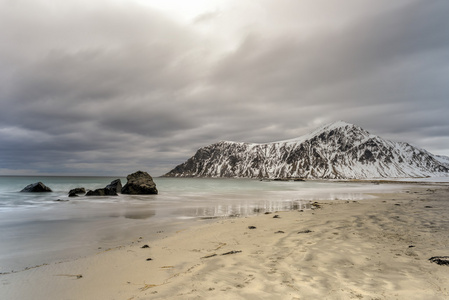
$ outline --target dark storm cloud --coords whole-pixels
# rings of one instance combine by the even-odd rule
[[[448,17],[449,3],[445,1],[379,1],[362,4],[358,1],[287,1],[233,2],[232,8],[201,13],[189,23],[183,24],[160,12],[130,1],[63,1],[56,3],[41,1],[3,1],[0,6],[0,173],[29,172],[121,175],[143,168],[159,176],[191,156],[197,148],[223,139],[256,142],[266,142],[296,137],[325,123],[341,119],[361,126],[383,137],[410,142],[431,151],[449,155],[447,110],[449,45]]]
[[[217,67],[213,79],[213,84],[221,88],[233,88],[237,97],[243,96],[252,99],[254,105],[266,106],[268,111],[277,112],[277,116],[283,116],[293,109],[302,117],[309,121],[308,110],[311,106],[319,104],[324,105],[321,115],[328,121],[342,119],[379,129],[383,132],[395,131],[396,126],[406,127],[410,133],[420,128],[422,122],[414,122],[424,114],[430,122],[434,122],[433,111],[443,108],[447,100],[448,90],[445,83],[447,75],[447,53],[449,41],[449,31],[441,30],[449,25],[446,15],[449,5],[445,1],[432,2],[409,2],[392,10],[374,12],[355,19],[351,22],[335,31],[331,29],[305,38],[291,35],[285,36],[281,32],[276,36],[251,35],[244,39],[238,48],[221,62]],[[387,117],[391,113],[396,114],[398,109],[402,110],[403,124]],[[376,116],[372,115],[373,107],[381,107]]]

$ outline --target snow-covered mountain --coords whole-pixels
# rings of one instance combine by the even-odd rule
[[[289,177],[312,178],[342,179],[355,178],[360,179],[364,178],[449,176],[449,157],[433,155],[425,150],[414,147],[406,143],[389,141],[371,134],[358,126],[341,121],[324,126],[304,136],[294,139],[262,144],[222,141],[199,149],[195,155],[182,164],[177,166],[164,176],[171,177],[236,177],[259,178],[284,178]]]

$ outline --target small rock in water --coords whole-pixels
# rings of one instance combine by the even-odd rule
[[[56,202],[67,202],[70,200],[64,199],[66,200],[60,199],[54,200]]]
[[[115,179],[108,185],[105,188],[110,190],[116,193],[120,193],[122,188],[121,180],[119,179]]]
[[[77,194],[85,194],[86,192],[85,188],[83,187],[77,187],[79,188],[71,189],[68,194],[70,198],[71,197],[75,197],[79,195]]]
[[[44,184],[42,182],[38,182],[36,183],[30,184],[21,190],[21,192],[30,192],[34,193],[47,192],[52,192],[52,190]]]

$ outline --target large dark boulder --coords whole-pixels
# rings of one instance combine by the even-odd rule
[[[121,192],[122,188],[122,184],[120,179],[117,179],[113,181],[112,182],[104,188],[109,189],[117,193]]]
[[[120,192],[123,194],[158,194],[158,189],[157,191],[156,185],[153,181],[152,177],[146,172],[138,171],[134,173],[127,176],[127,182]]]
[[[86,192],[85,188],[81,187],[77,187],[79,188],[72,189],[69,191],[68,196],[71,197],[75,197],[79,195],[77,194],[85,194]]]
[[[29,185],[22,189],[21,192],[31,192],[35,193],[44,192],[52,192],[52,190],[44,184],[42,182],[38,182]]]

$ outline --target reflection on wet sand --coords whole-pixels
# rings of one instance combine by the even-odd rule
[[[126,211],[123,215],[125,218],[130,219],[147,219],[151,217],[155,216],[156,213],[155,210],[129,210],[131,211]]]
[[[311,205],[310,201],[298,200],[294,200],[290,201],[264,201],[260,203],[251,203],[243,204],[239,203],[231,204],[226,204],[220,203],[214,206],[200,207],[184,207],[177,210],[175,214],[191,217],[209,218],[224,217],[235,217],[256,215],[268,212],[296,210],[303,210],[310,209]]]
[[[125,217],[123,218],[130,219],[143,220],[147,219],[156,215],[156,211],[153,209],[149,210],[149,209],[136,208],[130,209],[127,208],[124,212],[115,211],[115,212],[109,214],[109,217],[114,218]]]

